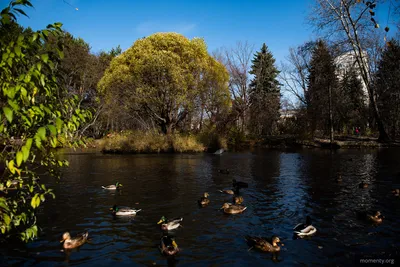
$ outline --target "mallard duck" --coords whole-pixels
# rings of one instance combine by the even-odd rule
[[[400,189],[396,189],[392,190],[392,192],[394,195],[395,196],[399,197],[400,195]]]
[[[219,192],[232,195],[237,194],[239,194],[239,189],[237,188],[233,189],[229,189],[219,190]]]
[[[219,173],[225,174],[229,174],[230,173],[229,169],[219,169],[219,171],[218,169]]]
[[[236,181],[236,179],[233,179],[232,182],[233,187],[238,188],[248,188],[248,183],[247,183],[240,181]]]
[[[234,196],[233,199],[234,204],[242,204],[244,200],[242,196]]]
[[[306,218],[306,223],[300,223],[293,228],[295,234],[300,237],[309,236],[314,234],[317,230],[314,226],[311,225],[311,219],[308,215]]]
[[[172,230],[177,228],[181,226],[180,224],[183,220],[183,218],[176,218],[168,220],[163,215],[160,220],[157,224],[161,224],[161,229],[165,231],[168,230]]]
[[[103,189],[112,190],[116,190],[120,188],[121,186],[122,188],[122,184],[121,184],[118,182],[117,181],[115,185],[102,186]]]
[[[209,198],[208,200],[209,194],[206,192],[205,192],[203,197],[200,198],[200,200],[198,200],[199,205],[204,206],[208,205],[210,202]]]
[[[295,231],[294,233],[299,237],[311,236],[312,235],[316,233],[317,231],[317,230],[314,226],[310,225],[305,228],[299,231]]]
[[[251,247],[249,248],[251,249],[254,247],[263,251],[268,252],[276,252],[280,251],[280,246],[279,248],[278,244],[280,241],[279,237],[275,236],[274,235],[271,239],[271,242],[269,242],[265,239],[258,237],[246,236],[245,238],[247,242]]]
[[[376,211],[375,215],[368,215],[368,219],[374,222],[374,223],[378,223],[378,224],[383,222],[383,219],[384,217],[385,216],[381,215],[380,211]]]
[[[240,205],[234,205],[230,203],[224,203],[224,205],[220,208],[223,209],[224,213],[231,214],[235,214],[242,213],[245,209],[246,211],[247,207]]]
[[[167,256],[171,256],[176,254],[180,251],[179,250],[178,246],[174,239],[170,236],[164,236],[161,238],[160,247],[159,246],[161,253]]]
[[[362,189],[368,188],[369,184],[365,182],[361,182],[358,186],[360,187],[358,188],[364,188]]]
[[[60,242],[60,243],[64,242],[63,245],[64,249],[73,249],[78,247],[82,245],[87,241],[88,237],[88,232],[84,233],[73,238],[72,239],[69,232],[65,232],[62,237],[62,239]]]
[[[137,212],[141,211],[141,209],[136,210],[128,207],[117,207],[117,205],[114,205],[110,210],[112,211],[113,215],[120,216],[127,216],[136,215]]]

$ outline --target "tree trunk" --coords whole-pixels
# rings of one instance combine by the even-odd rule
[[[329,116],[330,132],[330,140],[331,148],[334,140],[333,121],[332,106],[332,90],[330,85],[329,88]]]

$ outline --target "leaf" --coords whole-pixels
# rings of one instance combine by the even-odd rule
[[[40,149],[41,147],[41,141],[40,137],[36,137],[35,139],[35,143],[36,147]]]
[[[46,52],[46,54],[42,54],[41,57],[41,58],[43,62],[47,63],[49,58],[49,56]]]
[[[31,200],[31,206],[34,208],[38,207],[40,203],[40,200],[39,195],[37,192]]]
[[[14,10],[27,17],[29,17],[23,10],[18,8],[14,8]]]
[[[57,116],[55,123],[56,123],[56,127],[59,134],[60,133],[62,129],[63,121],[59,118]]]
[[[3,110],[6,117],[9,123],[11,123],[13,119],[13,111],[8,107],[3,107]]]
[[[8,164],[8,168],[12,174],[16,174],[15,173],[14,161],[12,159]]]
[[[33,139],[32,138],[28,138],[26,142],[26,146],[28,149],[29,150],[30,150],[32,145]]]
[[[5,222],[6,226],[8,226],[10,224],[11,220],[10,216],[7,214],[2,214],[4,222]]]
[[[21,151],[23,155],[23,161],[26,162],[29,157],[29,154],[30,152],[27,146],[26,145],[22,147],[21,150]]]
[[[40,127],[37,132],[36,134],[39,138],[40,136],[40,139],[44,141],[45,139],[46,141],[46,128],[44,127]]]
[[[50,131],[51,135],[56,135],[57,134],[57,130],[55,126],[53,125],[47,125],[47,127]]]
[[[16,161],[18,168],[21,164],[23,159],[23,153],[20,151],[18,151],[16,155]]]
[[[15,46],[14,50],[16,55],[19,57],[21,57],[21,47],[19,46]]]
[[[36,204],[35,202],[37,208],[39,206],[41,201],[39,195],[38,196],[36,199]]]

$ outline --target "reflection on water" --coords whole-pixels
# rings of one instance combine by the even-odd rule
[[[0,248],[0,265],[20,264],[49,266],[82,265],[108,266],[112,265],[215,266],[259,266],[275,263],[289,265],[356,265],[360,258],[398,259],[399,249],[398,229],[400,198],[392,196],[391,190],[399,187],[400,151],[391,149],[377,150],[349,150],[334,152],[323,150],[304,150],[295,152],[271,150],[261,150],[243,153],[225,153],[221,155],[198,154],[156,155],[104,155],[97,153],[77,153],[60,155],[70,161],[70,168],[65,171],[60,182],[42,177],[55,191],[57,198],[46,202],[39,210],[40,238],[25,246],[9,246]],[[182,227],[170,232],[175,239],[181,251],[175,258],[164,258],[158,248],[162,234],[157,223],[162,215],[168,218],[183,217]],[[239,190],[247,210],[240,215],[226,215],[219,209],[224,202],[232,202],[232,196],[220,193],[220,189],[232,187],[232,179],[249,183],[249,188]],[[246,235],[269,237],[277,234],[285,245],[277,256],[249,249],[244,239]],[[90,242],[75,250],[62,253],[59,241],[64,231],[74,234],[89,231]],[[304,222],[307,215],[311,216],[314,225],[319,230],[314,237],[302,239],[293,239],[293,228],[297,223]],[[109,210],[114,204],[143,210],[134,217],[113,217]],[[379,209],[386,218],[379,227],[366,220],[366,214],[371,214]],[[196,202],[205,192],[209,192],[210,205],[201,209]],[[102,185],[113,184],[117,181],[124,185],[121,191],[110,191],[101,189]],[[365,181],[371,185],[366,189],[357,188],[360,181]],[[229,169],[229,174],[219,173],[220,169]],[[335,181],[339,175],[343,176],[341,182]]]

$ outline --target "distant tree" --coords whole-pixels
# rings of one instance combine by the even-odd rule
[[[350,68],[344,74],[339,83],[339,86],[337,98],[340,101],[335,101],[336,103],[334,111],[337,114],[335,122],[338,131],[346,130],[353,132],[354,127],[358,127],[365,126],[368,120],[368,109],[366,103],[367,98],[364,92],[362,83],[358,76],[357,72],[354,68]]]
[[[288,64],[282,65],[279,77],[283,84],[282,89],[295,97],[299,101],[299,106],[303,107],[307,106],[306,92],[308,89],[308,79],[310,68],[310,63],[312,52],[315,47],[316,43],[315,41],[311,41],[303,44],[297,47],[289,49]]]
[[[376,74],[376,79],[377,101],[382,113],[383,120],[389,132],[393,138],[400,136],[400,64],[399,66],[400,58],[400,47],[399,42],[395,40],[390,40],[391,45],[387,46],[383,52],[381,60],[378,65],[378,70]]]
[[[231,114],[242,134],[247,133],[248,113],[248,109],[250,104],[249,97],[249,86],[251,79],[249,71],[251,70],[251,59],[254,52],[254,46],[249,44],[248,42],[238,42],[235,46],[230,49],[224,49],[223,54],[220,58],[227,69],[229,73],[229,88],[231,96],[233,100],[234,105],[233,113]]]
[[[336,91],[337,87],[337,78],[335,70],[335,66],[333,58],[325,42],[320,39],[314,49],[310,63],[310,71],[308,79],[309,86],[306,95],[308,106],[307,108],[309,116],[311,119],[311,128],[313,133],[318,129],[322,130],[326,133],[330,133],[332,140],[333,128],[333,116],[332,112],[333,106],[332,100],[334,97],[332,92]]]
[[[179,34],[173,33],[157,33],[145,38],[137,40],[132,46],[119,56],[113,59],[104,76],[99,83],[100,92],[104,93],[107,103],[114,107],[114,111],[133,115],[132,119],[142,122],[146,125],[149,119],[165,134],[170,134],[190,116],[198,107],[205,90],[212,88],[227,92],[218,95],[224,96],[228,94],[228,77],[224,68],[207,53],[206,45],[202,39],[196,38],[190,40]],[[212,84],[218,84],[218,88],[210,86]],[[222,73],[215,76],[216,72]]]
[[[272,54],[268,49],[265,43],[264,43],[260,51],[255,54],[252,63],[250,74],[254,75],[253,79],[251,80],[249,93],[250,105],[250,129],[252,130],[252,134],[259,135],[272,134],[276,128],[276,124],[279,119],[280,99],[280,84],[277,79],[279,72],[275,66],[275,60]]]

